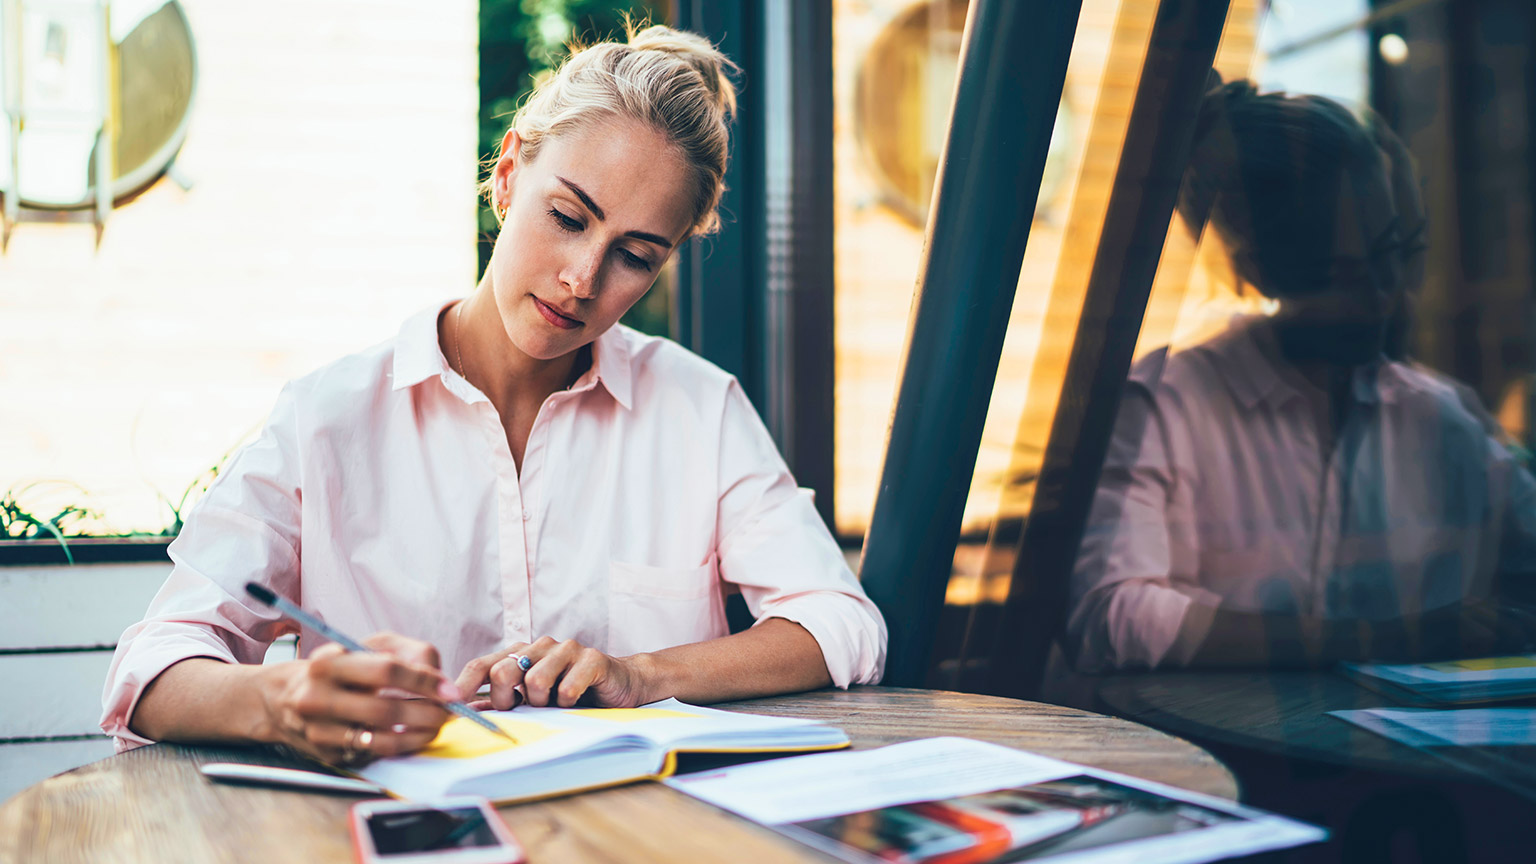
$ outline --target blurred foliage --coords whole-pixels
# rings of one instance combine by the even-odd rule
[[[73,501],[84,491],[74,484],[60,481],[34,483],[18,488],[8,489],[0,499],[0,540],[17,540],[55,539],[61,545],[69,562],[73,564],[73,557],[65,537],[89,534],[89,523],[100,519],[100,514]],[[68,487],[70,500],[58,506],[53,516],[38,515],[56,508],[51,507],[38,512],[39,504],[34,502],[40,492],[47,492],[50,487]]]
[[[623,38],[625,16],[638,21],[666,22],[667,3],[632,0],[481,0],[479,12],[480,39],[479,60],[480,103],[478,143],[485,174],[517,109],[540,77],[549,74],[569,53],[567,46],[573,42],[589,43],[609,38]],[[668,334],[668,271],[624,319],[624,323],[649,334]],[[479,272],[483,274],[490,257],[498,224],[487,202],[478,202]]]
[[[93,493],[76,483],[62,480],[42,480],[14,486],[0,494],[0,540],[53,540],[58,543],[70,564],[75,560],[68,540],[81,537],[110,538],[173,538],[178,535],[193,504],[205,494],[233,457],[252,435],[251,431],[186,486],[175,501],[156,488],[156,493],[170,513],[171,521],[159,531],[123,531],[111,525],[100,511],[89,505]]]

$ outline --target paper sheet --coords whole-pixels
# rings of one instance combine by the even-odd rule
[[[682,791],[764,824],[779,824],[894,805],[946,798],[1035,782],[1075,772],[1076,766],[1014,750],[961,738],[933,738],[872,750],[814,755],[758,763],[729,770],[686,775],[667,782]]]
[[[1475,708],[1448,710],[1380,708],[1348,711],[1335,711],[1330,714],[1392,739],[1415,747],[1458,746],[1470,747],[1536,745],[1536,708]]]

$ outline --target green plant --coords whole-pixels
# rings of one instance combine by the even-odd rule
[[[73,556],[65,537],[79,534],[73,530],[80,522],[100,519],[100,513],[76,503],[66,504],[51,517],[40,517],[21,501],[28,491],[47,486],[69,486],[84,494],[84,489],[75,484],[70,484],[59,481],[42,481],[7,490],[0,500],[0,537],[7,539],[40,539],[47,535],[58,541],[69,563],[73,565]]]
[[[184,525],[184,517],[193,503],[204,494],[225,468],[234,454],[245,442],[244,441],[222,454],[218,460],[194,478],[183,490],[175,501],[157,489],[156,494],[171,512],[172,522],[158,531],[135,531],[127,532],[103,530],[104,521],[101,513],[85,504],[92,494],[79,484],[63,481],[37,481],[10,488],[0,498],[0,540],[27,540],[52,539],[58,543],[69,564],[75,563],[69,540],[85,537],[101,537],[123,539],[177,536]],[[64,500],[62,504],[49,505],[40,499]],[[37,514],[57,509],[53,516],[45,517]]]

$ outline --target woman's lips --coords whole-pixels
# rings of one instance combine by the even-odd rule
[[[545,319],[551,324],[562,329],[574,329],[582,326],[583,322],[579,320],[561,314],[548,304],[541,300],[536,296],[530,295],[534,301],[536,306]]]

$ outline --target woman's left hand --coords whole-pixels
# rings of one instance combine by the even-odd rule
[[[514,643],[503,650],[477,658],[466,665],[456,682],[461,693],[473,694],[490,681],[490,699],[470,701],[470,707],[508,710],[523,702],[536,707],[588,705],[599,707],[634,707],[647,701],[643,654],[617,659],[572,640],[558,641],[546,636],[532,643]],[[525,671],[519,664],[517,657],[526,657],[533,664]]]

